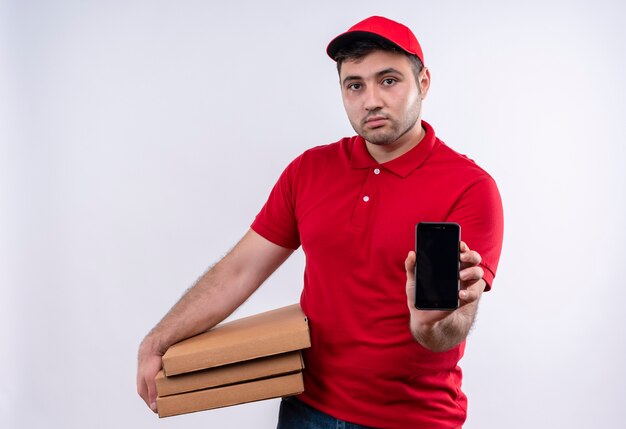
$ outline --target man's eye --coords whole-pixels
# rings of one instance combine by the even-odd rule
[[[390,86],[394,84],[395,84],[396,80],[392,78],[387,78],[383,80],[382,83],[385,86]]]
[[[353,83],[348,86],[348,89],[356,91],[361,89],[362,85],[359,83]]]

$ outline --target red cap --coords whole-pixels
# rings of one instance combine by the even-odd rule
[[[346,45],[360,39],[385,40],[396,45],[402,50],[410,54],[415,55],[424,63],[422,50],[417,39],[410,29],[404,25],[384,17],[376,16],[372,16],[354,25],[346,32],[334,38],[329,44],[326,50],[328,55],[334,60],[338,51]]]

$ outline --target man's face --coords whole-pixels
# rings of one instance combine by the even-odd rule
[[[404,54],[377,50],[358,60],[345,62],[341,64],[340,79],[344,106],[351,124],[356,132],[368,142],[375,145],[391,145],[395,143],[399,145],[418,137],[421,132],[420,116],[421,110],[421,101],[429,88],[428,72],[425,68],[420,75],[420,89],[416,81],[410,61]]]

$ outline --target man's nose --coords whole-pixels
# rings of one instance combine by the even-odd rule
[[[365,110],[369,111],[373,111],[379,109],[383,107],[383,103],[380,92],[379,88],[375,85],[369,85],[366,89],[365,93],[364,106]]]

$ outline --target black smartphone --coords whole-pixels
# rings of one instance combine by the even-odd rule
[[[415,275],[416,279],[415,298],[415,308],[422,309],[453,310],[458,308],[459,302],[458,296],[460,284],[459,275],[460,263],[459,259],[460,251],[460,224],[448,222],[419,222],[416,227],[416,256]]]

